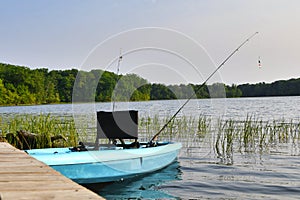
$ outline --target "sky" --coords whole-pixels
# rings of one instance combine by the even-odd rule
[[[30,68],[67,69],[75,68],[84,70],[97,69],[103,69],[117,72],[117,63],[120,52],[123,56],[120,65],[120,74],[135,73],[152,82],[158,82],[168,84],[191,83],[201,83],[218,67],[220,63],[244,41],[255,32],[260,32],[233,55],[210,81],[228,84],[236,84],[264,82],[268,83],[278,80],[294,78],[300,78],[300,0],[225,0],[85,0],[0,0],[0,62],[30,67]],[[259,59],[262,66],[258,66]]]

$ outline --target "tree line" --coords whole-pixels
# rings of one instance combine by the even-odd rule
[[[261,83],[252,85],[246,84],[237,86],[237,85],[228,86],[220,83],[217,83],[199,88],[201,84],[176,85],[152,84],[135,74],[119,75],[111,72],[100,70],[92,70],[88,72],[76,69],[64,70],[49,70],[45,68],[33,69],[26,67],[0,63],[0,105],[44,104],[59,103],[68,103],[73,101],[86,102],[133,101],[159,100],[168,99],[184,99],[188,98],[195,93],[194,98],[200,98],[223,97],[235,97],[279,95],[300,95],[299,89],[300,79],[294,79],[287,81],[280,81],[270,84]]]
[[[300,78],[297,79],[281,80],[273,82],[274,83],[264,83],[264,82],[256,84],[243,84],[238,86],[238,89],[242,91],[242,93],[241,97],[255,97],[276,96],[299,96],[300,94]]]

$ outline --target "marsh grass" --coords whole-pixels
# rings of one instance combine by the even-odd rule
[[[248,154],[267,153],[281,144],[285,144],[289,146],[293,146],[295,150],[291,150],[292,154],[299,155],[300,137],[300,124],[299,120],[293,120],[287,121],[284,119],[279,120],[265,121],[254,116],[247,115],[244,120],[224,119],[213,120],[205,116],[201,115],[197,117],[192,117],[182,116],[174,119],[161,134],[159,140],[180,141],[187,150],[191,149],[204,148],[205,145],[210,146],[205,143],[210,142],[215,154],[222,164],[233,164],[233,159],[234,153]],[[151,118],[141,118],[140,129],[141,136],[147,141],[165,124],[170,117],[158,118],[159,117]]]
[[[299,120],[293,120],[287,121],[283,119],[270,121],[264,121],[252,116],[248,116],[243,120],[223,119],[221,118],[215,121],[205,115],[201,115],[197,117],[193,116],[181,116],[174,119],[159,136],[159,140],[164,141],[179,141],[187,148],[203,148],[203,143],[211,142],[211,145],[217,157],[221,159],[221,162],[232,164],[234,152],[247,153],[264,152],[281,144],[290,144],[299,150],[300,136],[300,124]],[[42,136],[38,142],[38,147],[43,148],[51,146],[58,147],[65,147],[76,146],[79,141],[90,142],[94,142],[96,132],[96,128],[90,120],[90,124],[84,123],[78,130],[72,117],[63,116],[56,116],[48,114],[42,114],[38,115],[17,115],[10,117],[0,117],[0,133],[3,137],[8,133],[16,134],[17,131],[22,130],[37,134]],[[139,135],[140,141],[149,141],[169,119],[169,117],[163,117],[156,116],[152,117],[139,117]],[[66,141],[62,140],[49,144],[49,137],[60,135],[67,139]],[[208,142],[207,138],[214,138]],[[296,150],[295,154],[299,153]]]
[[[300,130],[300,122],[296,120],[291,120],[288,122],[283,119],[279,120],[267,121],[260,120],[254,117],[247,116],[244,121],[224,120],[219,120],[217,127],[218,133],[217,131],[215,146],[216,153],[218,157],[224,160],[227,158],[231,158],[233,154],[235,149],[241,153],[266,153],[270,151],[270,149],[275,148],[281,144],[286,144],[290,146],[293,146],[297,149],[299,149],[300,142],[300,138],[299,134]],[[290,154],[298,154],[292,150],[294,153]]]
[[[221,162],[226,163],[231,163],[232,165],[233,159],[233,142],[237,132],[238,132],[237,125],[233,120],[229,120],[223,121],[219,119],[218,122],[217,128],[217,132],[215,146],[217,157],[221,159]]]
[[[53,147],[57,147],[72,146],[76,145],[78,141],[78,138],[74,122],[71,117],[61,117],[41,114],[39,115],[14,115],[16,116],[6,118],[0,117],[0,128],[2,136],[6,136],[8,133],[12,134],[16,137],[18,131],[23,130],[35,134],[40,137],[36,137],[37,143],[37,148]],[[67,140],[58,140],[51,143],[51,136],[59,136],[59,135],[64,137]],[[7,141],[16,146],[17,139],[16,140]]]
[[[187,144],[193,142],[198,139],[206,136],[210,132],[211,124],[211,120],[204,116],[195,117],[191,116],[182,116],[177,118],[176,118],[170,122],[167,126],[161,133],[159,136],[159,140],[175,141],[179,141]],[[163,124],[167,123],[170,117],[159,118],[157,115],[152,118],[148,117],[144,117],[140,118],[139,127],[139,132],[140,136],[144,141],[148,141],[165,125]]]

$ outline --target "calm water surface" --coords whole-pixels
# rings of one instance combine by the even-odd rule
[[[228,164],[221,161],[214,149],[214,133],[212,136],[196,142],[187,144],[183,141],[184,146],[181,151],[178,160],[171,165],[157,172],[118,182],[105,185],[93,185],[87,186],[108,199],[300,199],[300,144],[298,139],[284,143],[277,143],[262,151],[242,151],[233,147],[232,163]],[[193,116],[204,115],[215,119],[220,118],[224,119],[229,118],[237,120],[243,120],[250,115],[265,121],[282,120],[283,118],[287,121],[293,120],[299,123],[300,117],[300,97],[274,97],[270,98],[248,98],[230,99],[192,100],[178,116]],[[77,113],[88,112],[93,113],[97,110],[111,110],[112,103],[98,103],[94,104],[85,104],[73,105],[69,104],[61,105],[26,106],[8,107],[0,107],[1,116],[29,113],[33,114],[50,113],[57,115],[76,116]],[[138,109],[140,116],[171,116],[185,101],[173,101],[159,101],[124,103],[117,103],[117,109]]]

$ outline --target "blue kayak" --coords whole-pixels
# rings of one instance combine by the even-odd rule
[[[69,148],[57,148],[39,149],[25,150],[28,154],[48,165],[65,176],[81,184],[117,181],[137,175],[155,171],[165,167],[172,163],[177,157],[182,146],[180,143],[162,142],[158,142],[156,146],[149,147],[145,144],[141,143],[139,148],[130,148],[128,149],[116,146],[106,147],[101,147],[97,150],[77,151],[73,151]]]

